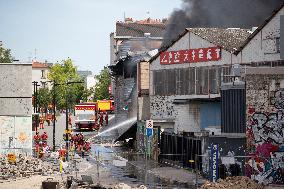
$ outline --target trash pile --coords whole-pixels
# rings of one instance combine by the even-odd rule
[[[51,174],[55,172],[55,167],[50,164],[46,162],[43,162],[42,160],[27,156],[28,157],[20,156],[15,160],[14,164],[10,162],[4,157],[3,156],[0,160],[0,180],[4,180],[21,177],[29,177],[33,175],[42,175]]]
[[[264,189],[264,186],[263,186],[259,184],[247,177],[243,176],[237,176],[235,177],[228,177],[225,179],[224,180],[220,179],[216,183],[210,182],[207,181],[206,183],[202,185],[199,189]]]

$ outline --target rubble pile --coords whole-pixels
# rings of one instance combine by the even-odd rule
[[[16,162],[12,164],[8,162],[4,157],[0,161],[0,180],[6,180],[12,178],[24,177],[28,177],[34,175],[42,175],[51,174],[57,171],[53,165],[47,162],[43,162],[42,160],[31,157],[19,157]]]
[[[235,177],[229,177],[223,180],[221,179],[219,179],[217,183],[209,182],[208,181],[203,185],[198,189],[264,189],[264,186],[263,186],[259,184],[247,177],[243,176],[237,176]]]
[[[113,188],[116,189],[147,189],[147,187],[143,185],[140,185],[142,186],[132,188],[132,187],[124,183],[120,183],[118,184]]]

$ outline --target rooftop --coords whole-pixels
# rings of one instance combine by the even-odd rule
[[[42,63],[37,61],[33,62],[32,63],[32,68],[50,68],[50,64],[46,63]]]
[[[146,33],[150,33],[151,37],[162,37],[166,27],[164,19],[163,21],[156,19],[150,19],[150,18],[143,20],[134,22],[133,20],[128,18],[127,21],[128,22],[117,22],[116,25],[116,36],[123,36],[140,37],[144,37],[145,32]]]
[[[216,45],[221,47],[226,50],[233,53],[234,52],[240,47],[242,46],[242,45],[250,35],[249,30],[245,29],[233,28],[224,29],[220,28],[187,28],[187,30],[210,42]]]
[[[151,62],[157,58],[160,54],[160,53],[165,51],[187,34],[189,32],[190,32],[214,44],[215,45],[220,47],[232,53],[235,53],[244,43],[249,37],[251,35],[251,31],[247,29],[233,28],[224,29],[220,28],[186,28],[184,32],[177,37],[177,38],[167,45],[165,46],[160,47],[159,52],[155,56],[151,58],[150,62]]]

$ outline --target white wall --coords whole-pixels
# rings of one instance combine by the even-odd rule
[[[282,8],[275,16],[275,17],[271,19],[269,23],[250,41],[238,55],[238,59],[239,58],[241,63],[258,62],[263,61],[267,61],[280,60],[280,53],[275,50],[277,50],[276,45],[276,39],[281,37],[280,36],[280,15],[284,15],[284,8]]]
[[[32,81],[37,81],[41,88],[43,85],[42,83],[50,80],[47,77],[48,74],[50,70],[50,68],[32,68]],[[46,82],[46,88],[47,86],[50,90],[52,86],[52,83],[48,82],[47,84]],[[44,70],[44,77],[42,77],[42,70]]]
[[[161,65],[159,56],[150,65],[150,107],[151,119],[156,120],[174,120],[174,131],[177,133],[185,131],[186,132],[200,132],[200,109],[199,104],[192,103],[182,104],[174,104],[173,102],[175,98],[209,98],[209,95],[195,95],[163,96],[153,96],[153,70],[170,69],[182,68],[197,67],[205,66],[222,65],[229,65],[238,62],[237,56],[232,54],[221,48],[221,59],[217,61],[213,61],[192,63],[188,63],[169,65]],[[217,46],[211,43],[192,33],[188,33],[186,34],[168,49],[167,51],[175,51],[188,49],[214,47]],[[212,98],[220,96],[219,94],[210,95],[211,99]]]
[[[89,77],[88,75],[86,79],[87,89],[94,88],[96,84],[96,82],[95,75],[89,75]]]

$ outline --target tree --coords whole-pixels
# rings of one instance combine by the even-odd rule
[[[9,63],[13,62],[13,58],[11,54],[11,50],[9,49],[5,49],[0,43],[0,63]]]
[[[95,95],[94,99],[95,101],[97,100],[108,99],[109,97],[110,96],[108,87],[110,86],[111,82],[111,77],[109,71],[107,67],[103,67],[105,68],[100,72],[100,74],[96,76],[97,84],[96,82],[95,89]]]
[[[39,99],[37,100],[39,108],[40,108],[46,111],[46,110],[48,106],[48,105],[52,103],[52,95],[48,88],[40,88],[38,91],[37,98]]]
[[[68,98],[68,103],[69,107],[70,107],[76,104],[82,97],[85,92],[85,89],[82,83],[76,83],[67,85],[67,82],[80,82],[81,80],[80,76],[77,74],[77,70],[72,61],[69,57],[67,60],[63,60],[61,63],[57,63],[52,66],[49,74],[48,75],[48,79],[55,81],[56,85],[55,87],[56,95],[55,93],[57,108],[59,109],[66,108],[66,98]]]

